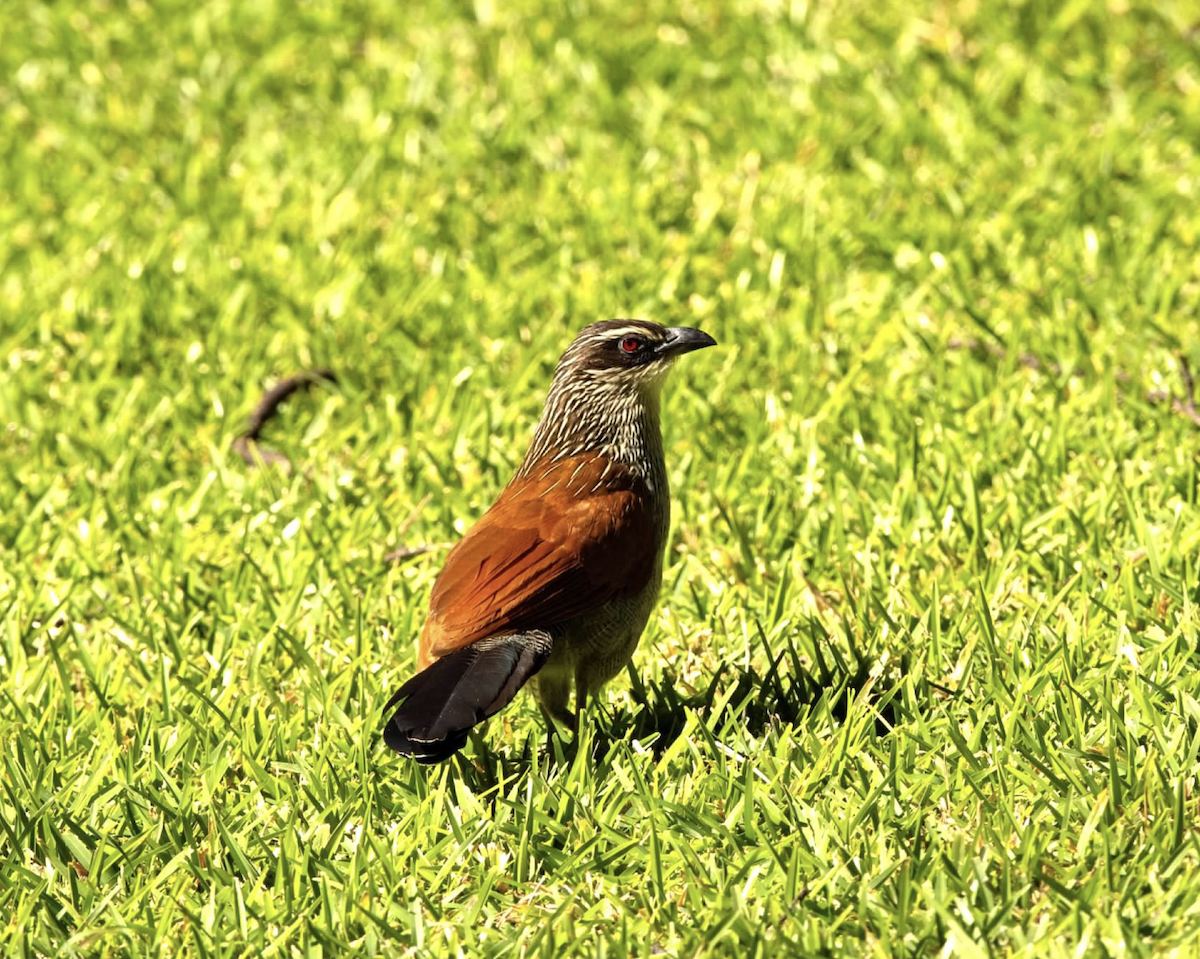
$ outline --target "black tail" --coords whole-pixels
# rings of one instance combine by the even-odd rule
[[[382,736],[389,747],[424,764],[445,761],[465,744],[469,730],[506,706],[520,689],[545,663],[552,649],[552,638],[546,632],[532,631],[480,640],[443,657],[407,681],[385,706],[384,714],[399,702],[400,706],[385,724]]]

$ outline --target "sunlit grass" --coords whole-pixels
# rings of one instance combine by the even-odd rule
[[[478,3],[246,2],[16,5],[4,15],[0,113],[0,520],[0,936],[12,955],[146,956],[403,955],[1140,955],[1197,949],[1198,593],[1197,426],[1168,402],[1185,396],[1181,357],[1198,364],[1200,97],[1196,4],[900,3]],[[587,321],[629,315],[705,327],[722,345],[678,365],[664,410],[675,513],[662,604],[636,655],[638,682],[614,681],[578,745],[551,738],[526,700],[487,725],[461,763],[425,770],[387,753],[378,738],[381,704],[414,667],[414,642],[444,550],[497,494],[525,449],[557,353]],[[324,366],[340,377],[292,398],[266,436],[296,469],[250,469],[232,446],[261,391],[284,375]],[[389,551],[429,544],[431,552],[389,565]]]

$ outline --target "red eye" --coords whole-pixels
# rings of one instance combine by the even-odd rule
[[[639,337],[631,335],[623,338],[619,344],[621,351],[627,354],[634,354],[641,350],[644,346],[644,341]]]

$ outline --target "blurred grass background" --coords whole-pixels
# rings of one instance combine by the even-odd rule
[[[1200,4],[1192,2],[649,2],[104,2],[4,4],[0,63],[0,756],[0,935],[9,954],[30,956],[457,955],[1191,955],[1198,924],[1197,426],[1187,415],[1183,363],[1199,354]],[[676,370],[664,413],[676,514],[663,601],[635,660],[643,689],[616,681],[579,749],[552,741],[527,701],[490,723],[463,765],[427,770],[400,762],[378,743],[379,707],[408,673],[440,551],[389,566],[390,549],[451,542],[492,500],[525,450],[555,358],[580,326],[615,315],[704,327],[722,343]],[[262,390],[286,374],[327,365],[340,382],[293,398],[266,434],[298,467],[250,470],[230,447]]]

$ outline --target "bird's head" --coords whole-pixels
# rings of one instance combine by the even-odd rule
[[[717,343],[710,335],[694,328],[666,327],[645,320],[619,319],[594,323],[582,330],[560,358],[535,437],[518,477],[549,458],[554,462],[566,456],[597,452],[620,462],[639,473],[661,468],[662,455],[658,421],[660,389],[676,357]]]
[[[561,357],[555,376],[556,381],[585,382],[601,390],[644,394],[657,391],[678,355],[716,345],[716,341],[704,331],[686,327],[665,327],[646,320],[616,319],[594,323],[582,330]]]

